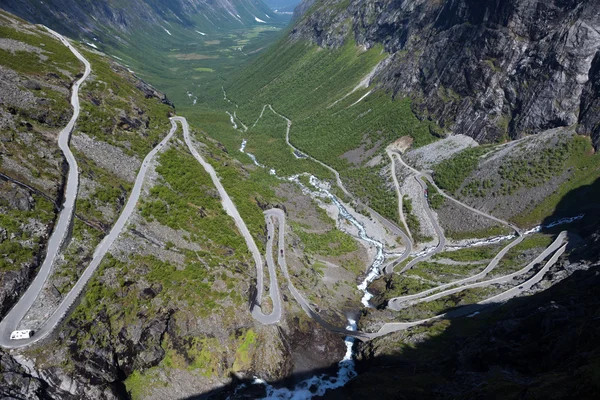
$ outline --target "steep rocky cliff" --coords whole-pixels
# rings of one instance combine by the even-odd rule
[[[378,71],[379,85],[393,92],[396,96],[409,96],[414,99],[414,109],[420,117],[435,120],[443,130],[469,135],[482,143],[517,137],[561,126],[577,126],[580,133],[593,136],[597,146],[600,133],[597,121],[598,97],[598,64],[600,44],[600,8],[597,1],[557,0],[543,2],[531,0],[450,0],[440,1],[420,0],[348,1],[326,0],[317,2],[306,11],[290,34],[294,39],[307,38],[323,46],[336,47],[351,39],[368,48],[380,42],[391,55],[391,62]],[[303,12],[310,1],[297,11]]]

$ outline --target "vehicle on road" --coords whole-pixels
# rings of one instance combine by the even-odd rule
[[[10,338],[12,340],[18,340],[31,338],[33,336],[34,332],[33,330],[16,330],[11,333]]]

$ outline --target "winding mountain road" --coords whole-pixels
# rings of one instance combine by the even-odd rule
[[[560,256],[565,252],[567,246],[567,242],[558,249],[541,269],[531,278],[522,284],[512,288],[502,293],[479,302],[478,304],[487,304],[506,301],[521,294],[523,292],[531,289],[535,285],[541,281],[543,277],[548,271],[557,261]]]
[[[134,211],[140,196],[146,173],[154,156],[158,153],[174,134],[177,127],[172,120],[172,128],[165,138],[152,150],[146,155],[139,170],[131,193],[119,217],[109,232],[95,249],[92,260],[73,287],[62,300],[54,312],[38,329],[33,337],[16,341],[9,339],[10,333],[15,330],[41,291],[51,269],[51,260],[47,270],[41,269],[29,288],[0,324],[0,346],[7,348],[17,348],[27,346],[40,340],[50,335],[67,314],[89,281],[114,242],[123,230],[130,216]],[[56,242],[50,243],[48,253],[44,265],[50,256],[54,259],[59,250],[60,244],[66,234],[68,224],[62,239],[57,237]],[[76,116],[61,134],[70,135],[76,120]],[[77,98],[76,94],[81,82],[74,87],[72,102],[79,111],[79,102],[73,100]],[[75,192],[67,192],[72,198],[71,214],[75,203],[77,192],[75,187]],[[86,74],[81,78],[84,79],[88,76],[91,69],[86,61]],[[69,208],[65,204],[59,218],[63,218],[62,213]],[[58,233],[54,230],[51,240]],[[76,50],[70,47],[73,52],[80,55]],[[51,243],[59,243],[52,248]],[[64,144],[68,145],[68,139],[65,139]],[[67,42],[63,37],[63,43]],[[77,174],[74,179],[78,179]]]
[[[408,167],[414,174],[414,178],[421,187],[424,199],[425,210],[430,220],[438,238],[438,244],[434,249],[410,261],[399,273],[403,273],[411,268],[418,263],[421,262],[442,251],[446,244],[446,238],[442,229],[429,205],[429,203],[425,195],[427,187],[425,183],[421,178],[423,174],[415,169]],[[402,195],[400,191],[400,187],[395,172],[395,165],[393,156],[396,155],[404,166],[407,166],[396,152],[391,152],[387,150],[388,155],[392,160],[392,173],[394,180],[399,201],[398,207],[401,208]],[[395,266],[403,262],[409,256],[404,256],[384,266],[383,269],[384,273],[389,274],[393,274]]]
[[[391,173],[394,184],[396,190],[398,201],[398,211],[400,219],[412,243],[413,239],[404,214],[403,209],[403,194],[401,193],[400,186],[396,172],[396,163],[392,153],[389,149],[386,149],[386,153],[391,161]]]
[[[556,238],[553,243],[549,246],[532,261],[519,271],[489,280],[470,284],[445,290],[426,297],[419,296],[419,300],[411,301],[405,297],[412,297],[407,295],[403,298],[395,298],[390,300],[387,307],[397,312],[398,311],[409,306],[425,302],[436,300],[440,298],[472,288],[484,287],[496,284],[508,283],[516,277],[524,274],[530,271],[538,264],[562,246],[566,238],[566,232],[562,231]],[[453,286],[457,284],[456,282],[449,284]],[[437,291],[440,287],[432,289]],[[449,285],[443,285],[446,287]],[[431,290],[425,292],[431,292]]]
[[[337,186],[351,199],[355,200],[354,196],[347,190],[343,183],[337,170],[321,161],[309,155],[302,152],[291,143],[289,138],[292,122],[290,119],[279,113],[269,104],[268,106],[272,112],[287,122],[287,126],[285,139],[286,143],[295,153],[299,153],[305,155],[306,157],[322,166],[334,174]],[[388,229],[393,233],[401,237],[402,241],[405,245],[405,250],[401,258],[394,262],[398,263],[403,261],[409,257],[412,250],[412,240],[407,233],[395,224],[370,207],[366,206],[367,211],[376,218]],[[407,232],[409,232],[407,227]]]
[[[487,275],[492,270],[496,267],[499,262],[506,254],[509,250],[523,241],[524,236],[519,236],[500,251],[490,262],[483,271],[469,277],[463,279],[440,285],[430,289],[411,295],[401,296],[394,298],[389,301],[390,305],[412,300],[427,296],[427,295],[453,286],[460,285],[477,280],[481,279]]]
[[[267,227],[268,236],[267,247],[267,264],[273,264],[272,253],[272,244],[275,237],[273,219],[277,221],[278,235],[278,263],[288,284],[288,289],[296,301],[309,317],[317,322],[326,329],[333,332],[348,336],[352,336],[364,340],[371,339],[370,334],[358,331],[353,331],[333,325],[323,319],[319,314],[315,312],[300,292],[296,289],[291,280],[286,263],[285,252],[285,211],[276,208],[264,211]]]
[[[410,170],[418,176],[423,176],[431,185],[435,187],[442,196],[458,205],[471,211],[488,219],[492,220],[508,227],[515,231],[519,236],[521,233],[520,229],[514,225],[506,221],[472,207],[458,200],[444,192],[441,188],[439,188],[433,179],[429,174],[417,170],[406,163],[402,158],[400,153],[394,150],[394,154],[395,154],[402,165]]]
[[[80,112],[79,95],[79,89],[81,85],[87,78],[91,72],[91,65],[62,35],[46,27],[49,32],[60,40],[85,66],[85,70],[81,78],[72,85],[71,104],[73,108],[73,114],[68,124],[59,134],[58,145],[67,161],[69,168],[65,190],[65,199],[56,224],[48,242],[46,255],[37,275],[21,298],[0,323],[0,346],[8,348],[14,347],[14,341],[9,341],[10,333],[15,329],[36,300],[51,272],[55,260],[67,236],[73,218],[78,188],[78,166],[75,158],[69,147],[70,137]],[[28,343],[39,339],[39,334],[34,338],[28,340]],[[19,345],[25,342],[20,340]]]
[[[257,273],[257,287],[256,303],[252,308],[252,316],[258,321],[264,324],[273,324],[277,322],[281,319],[282,311],[280,295],[274,268],[269,267],[270,280],[269,293],[273,306],[273,311],[269,314],[264,314],[260,305],[262,302],[264,287],[263,262],[260,252],[254,240],[236,207],[221,183],[214,168],[201,156],[194,146],[190,137],[189,130],[189,126],[186,119],[182,117],[173,117],[171,121],[177,121],[182,125],[185,142],[192,154],[210,176],[214,185],[217,189],[221,198],[223,207],[226,212],[234,221],[237,228],[244,238],[255,262]]]
[[[432,300],[470,288],[508,282],[517,276],[527,272],[554,251],[554,255],[536,275],[524,284],[479,303],[459,308],[448,313],[417,321],[385,324],[378,332],[372,333],[353,331],[331,325],[317,314],[302,295],[294,286],[287,270],[284,252],[285,213],[280,209],[265,210],[265,218],[269,238],[267,244],[267,263],[271,276],[275,276],[272,256],[274,235],[274,220],[279,222],[279,243],[278,262],[287,281],[290,292],[307,315],[332,332],[353,336],[362,340],[367,340],[438,319],[463,316],[480,309],[489,303],[503,301],[519,294],[541,280],[547,271],[564,251],[566,245],[561,246],[565,236],[564,232],[528,266],[515,273],[490,280],[457,287],[455,286],[481,279],[493,270],[510,249],[519,244],[525,238],[516,226],[470,206],[450,196],[440,189],[429,175],[406,165],[399,152],[387,150],[387,154],[392,162],[392,174],[398,197],[398,209],[401,222],[405,226],[406,232],[367,206],[368,211],[394,233],[401,236],[407,248],[402,256],[382,268],[385,273],[392,273],[394,267],[409,257],[412,250],[412,240],[403,214],[400,187],[395,171],[395,156],[403,166],[409,169],[421,187],[424,198],[427,188],[427,182],[433,185],[443,197],[474,213],[509,227],[517,233],[517,238],[502,249],[483,270],[478,274],[419,293],[390,300],[388,307],[393,310],[401,310],[406,302],[419,299],[416,303]],[[258,118],[251,127],[256,125],[263,115],[266,107],[287,122],[285,142],[296,154],[300,154],[314,161],[334,174],[337,185],[349,198],[355,199],[344,186],[337,171],[328,165],[298,150],[289,140],[292,121],[278,112],[270,104],[264,106]],[[438,237],[438,245],[431,251],[412,260],[402,269],[401,273],[411,268],[416,264],[443,250],[446,244],[446,238],[425,197],[425,210],[432,223]],[[427,295],[450,287],[455,287],[427,297]]]
[[[455,310],[429,318],[410,322],[388,323],[384,324],[377,333],[368,334],[370,339],[386,335],[395,332],[403,330],[419,325],[437,320],[455,318],[473,315],[493,304],[498,304],[506,301],[523,293],[524,291],[529,290],[536,284],[540,282],[543,277],[553,265],[557,262],[559,257],[564,253],[567,245],[561,243],[560,247],[554,250],[554,254],[534,276],[522,284],[499,294],[476,303],[461,307]]]

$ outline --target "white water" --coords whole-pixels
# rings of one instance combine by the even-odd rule
[[[510,240],[516,237],[516,234],[511,234],[509,235],[499,236],[487,239],[475,240],[464,245],[460,246],[456,246],[446,247],[446,250],[450,251],[463,249],[473,247],[483,246],[498,243],[506,240]],[[584,218],[585,214],[581,214],[576,216],[563,218],[552,222],[546,225],[539,225],[532,228],[524,232],[523,235],[528,235],[539,232],[543,229],[546,229],[561,225],[568,224],[581,219]]]
[[[197,104],[197,100],[198,98],[193,93],[188,91],[187,94],[190,99],[192,99],[193,105],[196,105]]]
[[[330,377],[326,375],[314,376],[301,382],[292,389],[282,388],[275,388],[259,378],[255,378],[254,384],[260,384],[265,386],[268,395],[263,400],[308,400],[315,396],[323,396],[327,390],[343,387],[349,381],[357,375],[354,368],[353,351],[354,337],[345,337],[346,351],[344,358],[339,362],[339,368],[337,376]],[[298,184],[304,192],[317,197],[328,198],[338,208],[340,216],[348,221],[357,228],[359,238],[376,247],[377,251],[375,258],[368,271],[367,275],[358,287],[364,294],[360,302],[366,307],[370,307],[369,301],[373,296],[367,289],[369,284],[381,274],[380,269],[386,258],[383,244],[368,236],[365,228],[329,190],[327,185],[314,176],[310,175],[309,183],[317,189],[317,193],[308,188],[299,181],[299,174],[286,179]],[[478,240],[468,243],[465,247],[481,246],[495,243],[516,237],[514,235],[506,235],[482,240]],[[555,221],[545,226],[547,228],[577,220],[583,218],[583,214],[578,216]],[[243,139],[240,150],[251,158],[255,165],[263,167],[257,160],[254,155],[245,151],[247,140]],[[356,331],[356,321],[348,319],[349,324],[346,329]],[[435,249],[429,247],[416,255],[418,256],[427,254]],[[524,233],[527,234],[540,231],[543,227],[539,226]],[[228,112],[234,125],[233,115]],[[271,169],[270,174],[275,175],[275,170]],[[226,96],[224,89],[224,100],[229,101]]]
[[[315,396],[324,396],[326,391],[342,387],[349,381],[357,375],[353,358],[353,348],[355,337],[345,337],[346,352],[344,357],[338,364],[339,368],[336,376],[329,376],[324,374],[311,377],[297,384],[293,389],[281,388],[277,389],[267,383],[263,380],[256,378],[253,384],[264,384],[267,394],[262,400],[308,400]],[[349,319],[346,329],[353,331],[357,330],[356,321]]]
[[[227,114],[229,115],[231,124],[233,125],[233,128],[237,130],[238,128],[237,124],[236,124],[234,116],[230,112],[226,111]]]
[[[239,150],[241,152],[249,156],[255,165],[264,168],[264,165],[260,164],[257,160],[255,156],[251,153],[246,152],[245,150],[247,142],[247,140],[245,139],[243,139],[241,146]],[[275,172],[272,168],[270,171],[270,172],[273,176],[275,173]]]
[[[369,301],[373,296],[367,289],[368,285],[377,277],[380,275],[380,268],[385,260],[384,245],[380,242],[375,240],[368,236],[365,227],[357,220],[347,210],[334,195],[330,193],[326,186],[315,177],[311,175],[309,182],[328,198],[329,198],[338,209],[340,213],[340,216],[348,221],[357,228],[359,238],[376,247],[377,251],[374,261],[368,271],[367,275],[358,287],[364,294],[361,300],[362,304],[366,307],[370,307]]]

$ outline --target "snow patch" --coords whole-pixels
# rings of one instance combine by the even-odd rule
[[[206,36],[206,33],[201,32],[197,30],[194,32],[196,32],[201,35],[204,36]]]
[[[349,107],[352,107],[354,106],[363,100],[365,98],[372,93],[372,90],[369,91],[355,102]]]
[[[260,19],[255,16],[254,17],[255,21],[261,23],[266,23],[266,22]]]
[[[162,27],[165,32],[169,35],[172,36],[172,35],[169,30],[163,27]]]

